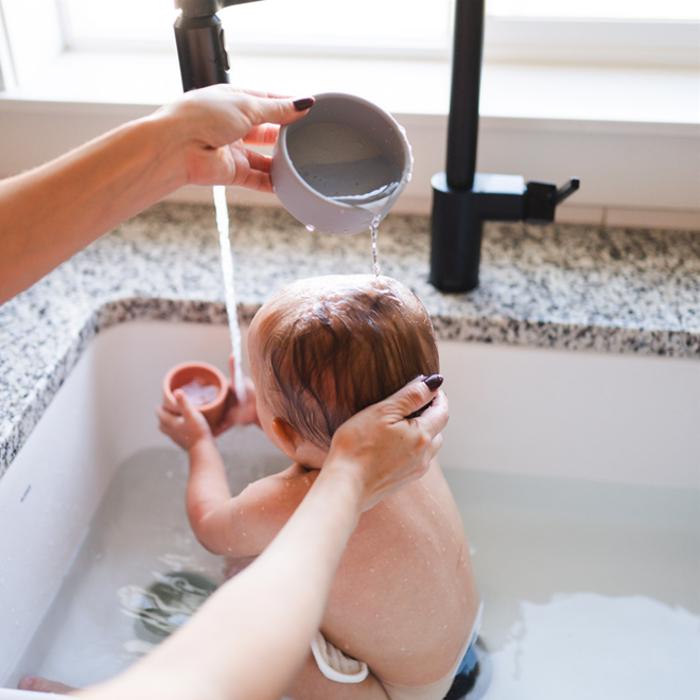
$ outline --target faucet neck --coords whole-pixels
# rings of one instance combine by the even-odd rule
[[[446,173],[449,186],[456,190],[468,190],[473,187],[476,164],[479,118],[480,83],[482,64],[484,13],[485,0],[456,0],[450,112],[448,123],[448,139]]]

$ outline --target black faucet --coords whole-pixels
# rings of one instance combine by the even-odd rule
[[[579,180],[574,178],[561,188],[542,182],[525,182],[521,176],[475,173],[478,129],[484,14],[484,0],[456,0],[454,48],[446,172],[437,173],[432,179],[433,195],[430,282],[440,290],[448,292],[470,291],[478,286],[483,221],[496,220],[550,222],[554,220],[556,206],[579,188]],[[174,26],[184,91],[228,82],[228,65],[223,29],[216,13],[224,7],[256,1],[252,0],[174,0],[181,13]]]
[[[456,7],[450,112],[449,116],[446,172],[437,173],[432,179],[433,192],[430,281],[436,288],[446,292],[463,292],[475,289],[478,285],[483,222],[488,220],[547,222],[554,220],[556,206],[578,189],[581,182],[574,177],[561,188],[542,182],[525,182],[522,176],[475,173],[476,164],[485,0],[457,0]]]
[[[175,7],[182,11],[176,20],[174,29],[184,92],[221,83],[229,83],[229,65],[226,49],[224,31],[217,12],[225,7],[252,2],[257,0],[175,0]]]

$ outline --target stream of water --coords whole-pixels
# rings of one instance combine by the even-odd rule
[[[234,365],[234,382],[237,399],[241,402],[245,399],[245,383],[242,368],[242,347],[240,326],[238,320],[234,276],[234,268],[230,237],[230,225],[225,186],[214,186],[213,195],[216,214],[216,221],[219,237],[222,270],[225,294],[225,300]]]

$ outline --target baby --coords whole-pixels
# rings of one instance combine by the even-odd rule
[[[237,496],[231,496],[222,460],[206,423],[180,393],[177,399],[184,418],[161,422],[162,429],[189,453],[187,512],[199,542],[210,551],[244,563],[260,554],[277,534],[305,496],[322,467],[334,431],[354,413],[390,395],[419,375],[438,372],[438,353],[430,320],[418,297],[394,279],[371,276],[328,276],[299,281],[286,287],[263,306],[253,320],[247,340],[253,383],[239,412],[257,421],[271,441],[293,461],[287,470],[252,483]],[[451,688],[474,678],[476,659],[473,648],[479,604],[460,515],[438,464],[434,462],[427,474],[363,514],[340,563],[321,628],[304,667],[288,694],[294,699],[334,699],[444,700]]]

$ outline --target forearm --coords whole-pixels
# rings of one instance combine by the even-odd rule
[[[129,123],[49,163],[26,173],[0,182],[0,303],[27,287],[80,249],[124,220],[138,213],[187,182],[187,175],[182,155],[184,139],[181,129],[167,113],[161,112],[156,115]]]
[[[223,461],[213,439],[199,440],[188,452],[189,460],[189,474],[186,490],[186,507],[190,523],[200,542],[210,551],[221,554],[226,553],[226,527],[210,521],[231,501],[231,493]]]
[[[250,585],[262,587],[261,582],[265,582],[266,591],[261,600],[274,601],[274,607],[266,605],[268,619],[277,620],[277,625],[260,626],[257,614],[248,620],[245,653],[251,655],[241,665],[236,677],[246,691],[240,697],[278,698],[288,689],[308,656],[311,640],[320,627],[336,571],[348,541],[356,526],[360,515],[361,492],[358,483],[342,474],[331,474],[331,468],[325,466],[307,497],[262,557],[258,579],[250,578]],[[251,660],[264,654],[266,649],[272,649],[272,658],[278,659],[278,674],[265,678],[265,685],[261,684]],[[234,679],[221,678],[225,688]],[[234,696],[222,695],[227,700]]]
[[[245,571],[224,585],[185,627],[130,670],[108,685],[85,693],[83,697],[93,700],[128,697],[132,700],[152,700],[152,688],[158,687],[160,696],[175,700],[234,700],[245,698],[277,700],[287,688],[304,661],[312,638],[320,624],[335,572],[346,544],[359,518],[361,494],[358,483],[329,464],[319,476],[306,498],[267,550]],[[262,674],[259,661],[264,658],[275,659]],[[206,654],[201,646],[208,639]]]

